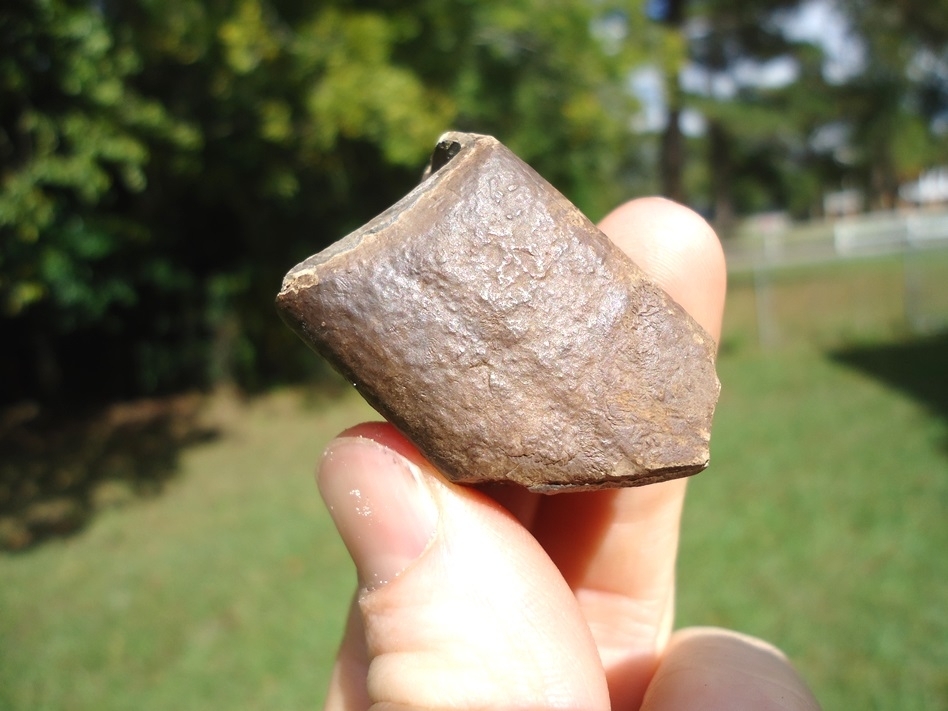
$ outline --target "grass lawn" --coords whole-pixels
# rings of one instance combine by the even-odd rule
[[[723,393],[715,425],[712,467],[693,481],[686,510],[680,567],[680,624],[721,624],[768,638],[789,652],[827,709],[948,709],[948,357],[948,337],[902,343],[867,341],[846,350],[795,348],[760,351],[740,314],[754,315],[751,294],[737,291],[720,364]],[[219,433],[183,446],[164,462],[174,471],[155,492],[101,507],[76,534],[48,539],[16,553],[0,553],[0,710],[87,709],[312,709],[320,704],[355,576],[312,484],[312,466],[330,436],[372,413],[352,394],[332,398],[284,390],[245,403],[219,398],[203,416]]]
[[[743,630],[776,642],[795,660],[827,709],[948,709],[948,488],[948,337],[911,349],[915,376],[927,382],[938,409],[896,385],[882,382],[868,372],[813,354],[724,358],[720,365],[723,393],[715,426],[711,468],[693,480],[686,507],[680,563],[679,624],[714,624]],[[846,356],[857,361],[863,351]]]
[[[221,437],[183,450],[176,475],[160,494],[97,514],[86,528],[72,537],[50,540],[25,551],[0,557],[0,710],[77,709],[311,709],[319,705],[354,579],[352,568],[318,497],[311,474],[319,453],[332,435],[372,412],[355,396],[333,401],[277,392],[247,405],[217,402],[212,419],[222,425]]]

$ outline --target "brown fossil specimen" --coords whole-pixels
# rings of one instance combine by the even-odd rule
[[[461,482],[512,481],[541,492],[648,484],[695,473],[707,466],[712,415],[720,387],[715,374],[713,339],[563,196],[493,137],[451,132],[441,138],[424,181],[399,202],[355,232],[291,269],[276,300],[282,317],[302,339],[331,362],[379,412],[403,432],[450,479]]]

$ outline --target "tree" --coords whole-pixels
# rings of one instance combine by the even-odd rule
[[[853,171],[866,190],[871,207],[890,208],[897,203],[899,185],[948,160],[948,4],[943,0],[908,0],[895,4],[874,0],[846,0],[841,4],[863,49],[865,60],[861,69],[847,84],[843,93],[844,108],[854,157]]]
[[[37,386],[48,394],[58,389],[63,369],[53,343],[57,336],[97,323],[104,323],[115,308],[135,305],[134,275],[126,273],[126,257],[139,251],[149,238],[114,207],[147,187],[145,168],[153,148],[193,149],[200,138],[190,125],[174,120],[161,104],[136,92],[128,80],[140,67],[140,57],[131,46],[117,40],[103,16],[86,3],[49,0],[45,2],[17,2],[0,13],[0,32],[5,50],[0,60],[0,309],[8,321],[22,319],[13,330],[17,337],[6,341],[22,349],[25,357],[35,360]],[[19,374],[8,366],[3,376],[17,383]]]
[[[731,0],[692,0],[688,5],[688,22],[682,27],[688,38],[690,83],[684,100],[704,117],[708,202],[719,228],[725,233],[738,213],[791,206],[799,213],[810,212],[819,199],[819,172],[826,166],[812,145],[812,136],[835,116],[832,95],[822,73],[823,53],[816,44],[791,38],[785,30],[786,20],[803,4],[797,0],[770,0],[752,5]],[[703,77],[703,85],[696,83],[695,77]]]
[[[862,185],[873,207],[895,206],[900,184],[945,161],[948,138],[948,54],[946,50],[948,5],[914,0],[895,4],[872,0],[841,0],[820,5],[833,16],[831,22],[848,31],[853,55],[865,57],[861,65],[850,58],[846,73],[830,73],[826,49],[818,36],[801,37],[787,30],[795,18],[815,5],[794,0],[771,0],[751,5],[730,0],[655,0],[652,5],[666,9],[669,31],[686,41],[688,64],[682,72],[680,63],[664,61],[668,78],[669,117],[664,134],[660,165],[666,191],[710,210],[723,232],[735,215],[759,209],[788,209],[797,217],[820,215],[824,193],[845,186]],[[694,109],[704,119],[703,137],[682,143],[677,121],[684,109]],[[682,144],[708,161],[701,180],[695,182],[695,160],[681,158]],[[786,74],[781,82],[767,81],[767,70],[782,67]],[[704,85],[696,84],[695,76],[704,76]],[[682,77],[690,78],[683,91]]]
[[[646,4],[646,15],[667,28],[657,43],[661,49],[658,53],[664,79],[664,90],[667,106],[665,126],[661,138],[658,165],[662,195],[680,202],[686,202],[686,193],[684,185],[685,157],[684,137],[681,126],[681,119],[684,108],[684,94],[680,81],[681,72],[685,69],[688,54],[685,39],[685,23],[688,0],[654,0]]]
[[[623,196],[620,175],[634,157],[628,123],[636,105],[627,88],[628,72],[647,55],[642,41],[647,30],[644,16],[622,2],[570,0],[513,0],[503,3],[453,3],[431,0],[401,12],[418,22],[418,32],[404,47],[422,78],[456,101],[456,128],[494,134],[591,215],[601,215]]]
[[[4,354],[4,399],[33,395],[127,395],[203,385],[227,377],[252,385],[301,375],[315,362],[276,319],[271,302],[287,268],[383,210],[412,187],[438,134],[452,127],[495,133],[595,216],[619,198],[629,155],[627,69],[636,56],[637,19],[609,2],[514,0],[503,5],[423,0],[408,8],[391,0],[304,2],[297,0],[102,0],[22,0],[0,15],[0,36],[11,50],[0,62],[0,156],[3,162],[0,192],[2,330],[5,342],[22,344]]]

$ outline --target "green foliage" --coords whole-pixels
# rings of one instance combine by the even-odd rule
[[[635,107],[623,84],[630,67],[645,57],[636,54],[636,41],[645,32],[640,17],[603,4],[556,1],[522,0],[500,4],[479,4],[472,14],[474,38],[461,57],[457,80],[460,123],[500,135],[510,147],[590,212],[600,214],[613,205],[617,194],[602,178],[617,175],[630,153],[620,148],[630,139],[626,122]],[[612,36],[590,34],[597,23],[611,23]],[[598,192],[607,202],[597,202],[593,196]]]
[[[32,0],[0,14],[0,33],[12,50],[0,60],[0,230],[0,296],[6,327],[22,336],[14,389],[0,394],[0,400],[39,391],[60,392],[106,348],[125,372],[113,382],[89,384],[103,393],[153,391],[231,378],[252,386],[311,370],[313,360],[279,323],[269,306],[286,269],[391,204],[413,185],[438,134],[454,126],[497,134],[595,215],[620,199],[619,176],[630,155],[621,149],[631,100],[622,87],[635,44],[595,33],[595,21],[610,14],[627,37],[639,31],[635,17],[605,3],[523,0],[502,5],[429,1],[407,9],[386,1],[303,3],[292,0],[233,0],[199,3],[184,0],[84,3],[73,0]],[[38,383],[31,364],[43,349],[54,375]]]
[[[687,168],[693,191],[688,199],[715,212],[725,232],[729,216],[764,209],[788,209],[796,217],[821,215],[823,194],[845,187],[862,187],[872,207],[894,207],[899,185],[948,160],[948,86],[945,81],[948,64],[944,3],[908,2],[895,4],[868,0],[849,0],[831,5],[841,13],[836,21],[845,24],[854,52],[865,56],[865,64],[844,80],[826,78],[822,46],[792,39],[784,32],[786,19],[807,4],[796,0],[773,0],[751,4],[725,0],[681,0],[690,21],[677,30],[687,42],[691,63],[715,79],[732,82],[731,93],[709,90],[692,92],[683,103],[699,110],[709,127],[693,154],[706,156],[705,175],[696,181],[693,161]],[[795,79],[776,89],[739,81],[740,70],[776,59],[791,60],[797,68]],[[670,85],[679,92],[675,67],[667,67]],[[674,156],[662,156],[664,171],[676,169]],[[832,132],[834,141],[824,140]]]
[[[943,0],[911,0],[895,3],[866,0],[845,0],[841,4],[863,49],[864,67],[837,90],[842,116],[851,133],[852,176],[868,195],[871,206],[887,208],[896,205],[899,184],[917,178],[924,170],[943,165],[948,158],[948,136],[943,127],[948,114],[948,54],[945,41],[948,36],[948,6]]]
[[[103,0],[17,0],[0,15],[0,305],[0,329],[13,347],[3,356],[0,401],[37,396],[109,396],[192,387],[230,379],[252,387],[313,372],[315,361],[276,320],[270,304],[286,269],[391,205],[414,185],[436,136],[450,128],[495,134],[595,219],[636,190],[654,189],[656,141],[629,128],[637,107],[628,87],[631,70],[646,64],[661,66],[672,103],[699,109],[710,128],[691,142],[706,165],[678,161],[693,204],[725,214],[788,207],[800,217],[812,213],[824,191],[855,179],[881,192],[948,157],[946,134],[932,130],[948,113],[938,21],[923,3],[907,2],[892,10],[868,0],[843,3],[872,50],[873,66],[843,87],[824,81],[820,48],[787,40],[779,29],[783,13],[800,5],[799,0],[771,0],[751,6],[730,0],[693,0],[682,4],[692,24],[664,26],[648,21],[642,1],[524,0],[485,4],[468,0],[421,0],[408,6],[391,0],[304,2],[300,0]],[[801,69],[795,81],[777,90],[745,84],[735,96],[683,95],[676,77],[688,60],[720,74],[778,57],[791,57]],[[821,130],[840,123],[848,136],[845,161],[813,140]]]
[[[823,52],[811,43],[791,40],[784,31],[784,17],[803,4],[794,0],[773,0],[752,5],[726,0],[695,0],[688,4],[691,19],[704,29],[695,33],[689,45],[692,64],[708,78],[706,89],[690,92],[685,104],[699,111],[707,123],[705,157],[707,174],[704,195],[691,196],[700,203],[702,196],[717,219],[719,229],[726,232],[733,215],[769,210],[790,208],[796,216],[807,217],[821,201],[825,185],[836,177],[831,166],[810,141],[817,130],[839,116],[834,94],[822,75]],[[761,68],[774,61],[791,62],[797,75],[783,86],[769,86],[740,78],[740,69]],[[725,85],[729,90],[713,89]]]
[[[135,237],[106,210],[116,194],[140,193],[146,186],[145,168],[151,147],[172,146],[183,149],[195,146],[199,136],[186,124],[174,121],[159,102],[145,98],[129,86],[128,80],[141,63],[133,48],[117,43],[103,17],[86,4],[52,1],[17,4],[0,15],[6,50],[0,60],[0,158],[0,309],[9,316],[16,316],[32,305],[49,301],[60,325],[71,326],[99,319],[112,303],[128,304],[135,300],[130,285],[118,274],[93,275],[93,270]]]
[[[322,12],[298,39],[298,48],[312,67],[322,71],[322,79],[305,94],[305,104],[311,115],[309,122],[313,129],[310,139],[313,149],[325,152],[331,149],[339,139],[368,139],[381,146],[383,156],[389,163],[416,167],[430,149],[433,135],[437,135],[453,119],[454,109],[450,98],[428,90],[418,76],[409,69],[391,64],[393,44],[407,31],[403,23],[392,22],[380,13],[343,13],[333,7]]]

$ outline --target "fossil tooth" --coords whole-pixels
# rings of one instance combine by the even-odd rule
[[[369,403],[398,428],[451,480],[467,483],[507,480],[543,492],[641,485],[693,474],[707,466],[712,417],[720,386],[715,373],[715,342],[694,320],[549,183],[495,139],[475,134],[447,133],[440,139],[423,182],[389,209],[359,229],[293,268],[286,276],[276,304],[284,320],[306,342],[352,382]]]

